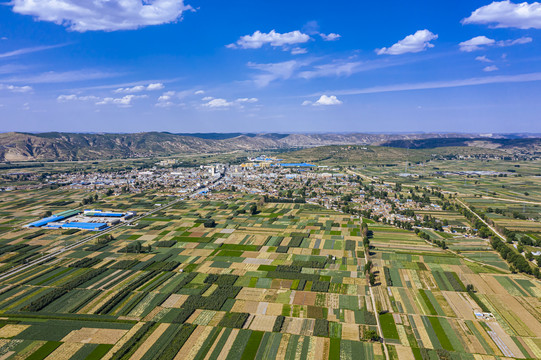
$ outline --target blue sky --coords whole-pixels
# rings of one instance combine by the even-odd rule
[[[504,1],[392,1],[384,2],[339,1],[329,2],[299,1],[260,1],[100,0],[84,2],[73,0],[13,0],[0,8],[0,131],[53,131],[128,132],[151,131],[189,132],[398,132],[421,131],[459,132],[541,132],[541,4]]]

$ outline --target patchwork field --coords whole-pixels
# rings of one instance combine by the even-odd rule
[[[385,351],[392,359],[489,359],[541,357],[541,282],[530,277],[510,273],[506,264],[484,239],[426,230],[431,239],[446,240],[450,248],[445,250],[421,238],[415,232],[369,221],[369,255],[377,281],[371,288],[364,270],[366,262],[360,218],[306,204],[258,204],[259,211],[251,214],[251,205],[259,201],[257,197],[246,196],[237,201],[185,201],[113,231],[111,239],[97,239],[44,263],[2,281],[0,293],[0,359],[190,359],[385,359]],[[2,222],[7,230],[0,236],[1,266],[5,270],[81,238],[83,234],[15,227],[39,216],[39,194],[35,203],[25,201],[20,193],[14,192],[2,198],[3,210],[15,212],[13,217]],[[98,205],[108,208],[144,211],[168,200],[162,197],[139,197],[117,196]],[[379,331],[378,322],[385,342],[369,341],[371,334]],[[467,221],[457,213],[449,213],[457,223]],[[208,219],[213,219],[216,226],[208,226]],[[489,316],[475,315],[482,312],[493,314]]]

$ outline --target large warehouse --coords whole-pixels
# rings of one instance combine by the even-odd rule
[[[106,211],[94,209],[85,209],[84,211],[76,210],[67,210],[28,224],[24,227],[38,227],[48,229],[76,229],[92,231],[100,231],[129,219],[137,214],[134,212],[129,212],[123,213]]]

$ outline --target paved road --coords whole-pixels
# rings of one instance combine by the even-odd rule
[[[493,232],[505,242],[507,239],[497,231],[494,227],[489,224],[482,218],[476,213],[469,208],[466,204],[459,199],[456,199],[459,203],[471,212],[480,220]]]
[[[390,360],[390,359],[387,346],[383,334],[381,326],[379,319],[379,315],[377,310],[375,297],[373,291],[373,287],[367,279],[368,283],[369,290],[371,298],[372,306],[374,313],[376,319],[379,336],[381,337],[385,355],[386,360]],[[368,261],[369,259],[369,255],[367,250],[366,249],[364,250],[365,256],[365,260]],[[360,217],[360,223],[362,223],[362,217]]]
[[[26,270],[32,267],[47,261],[55,257],[82,245],[98,237],[111,232],[121,227],[135,222],[145,217],[170,207],[185,199],[180,197],[170,202],[162,205],[148,212],[139,215],[123,223],[116,225],[92,235],[86,237],[51,253],[36,259],[32,260],[27,263],[14,268],[0,275],[0,281],[10,277],[18,273]],[[191,196],[214,186],[220,182],[225,174],[225,173],[206,188],[200,188],[195,190],[190,194],[183,194],[186,196]]]

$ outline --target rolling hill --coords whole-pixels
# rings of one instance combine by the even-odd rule
[[[500,148],[507,151],[522,151],[533,146],[536,150],[540,145],[541,139],[514,139],[481,137],[477,134],[366,134],[360,133],[338,134],[333,133],[325,134],[242,134],[238,133],[224,134],[211,133],[207,134],[177,134],[162,132],[128,133],[124,134],[94,133],[62,133],[58,132],[42,133],[29,133],[12,132],[8,133],[0,133],[0,161],[46,161],[87,160],[121,158],[133,158],[182,154],[230,152],[240,150],[251,150],[258,151],[282,149],[282,150],[337,145],[381,145],[396,148],[425,149],[446,146],[476,147],[490,149]]]

